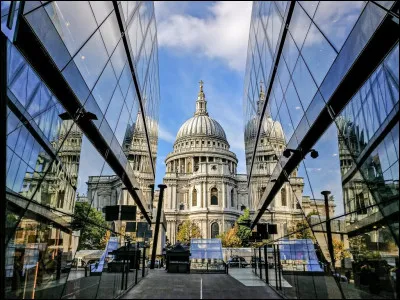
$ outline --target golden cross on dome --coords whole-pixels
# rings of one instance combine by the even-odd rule
[[[203,83],[204,83],[201,79],[199,83],[200,83],[200,91],[203,92]]]

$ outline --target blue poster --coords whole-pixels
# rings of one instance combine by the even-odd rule
[[[106,258],[109,254],[111,252],[118,249],[119,244],[118,243],[118,237],[110,237],[105,250],[100,259],[99,263],[97,264],[93,264],[90,266],[91,270],[91,272],[102,272],[104,267],[105,260]]]

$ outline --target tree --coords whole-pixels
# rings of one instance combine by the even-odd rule
[[[297,239],[310,239],[314,240],[314,237],[307,221],[307,220],[304,219],[295,223],[290,229],[290,232],[293,232],[292,237],[296,238]]]
[[[101,248],[102,249],[104,248],[105,249],[110,238],[111,234],[110,230],[106,230],[106,232],[104,236],[102,238],[100,242]]]
[[[105,227],[109,227],[102,214],[102,213],[91,207],[89,203],[83,202],[77,202],[75,206],[75,210],[73,220],[71,226],[73,230],[80,230],[80,234],[79,243],[77,250],[90,250],[105,249],[105,244],[104,238],[106,235],[106,231]]]
[[[336,239],[333,239],[332,241],[334,253],[335,259],[335,261],[340,261],[345,258],[349,258],[350,256],[350,252],[346,249],[344,249],[344,242],[340,240]]]
[[[234,226],[234,227],[230,229],[226,232],[222,233],[223,234],[216,236],[221,239],[222,245],[224,247],[239,247],[242,245],[242,241],[241,240],[238,236],[239,226],[236,222]]]
[[[311,219],[309,218],[313,215],[319,215],[319,212],[317,210],[313,209],[312,211],[307,214],[306,218],[309,219]]]
[[[177,240],[184,244],[189,244],[192,238],[202,238],[201,231],[199,227],[193,222],[189,220],[185,220],[181,225],[177,234]]]
[[[373,259],[380,258],[380,252],[378,251],[372,251],[368,249],[367,245],[369,242],[368,237],[365,233],[364,235],[360,235],[353,237],[349,239],[350,251],[353,256],[355,261],[360,261],[364,259]]]
[[[251,235],[251,230],[249,226],[243,225],[241,224],[246,224],[250,225],[250,214],[249,209],[246,208],[244,211],[243,215],[240,216],[237,221],[237,224],[239,224],[237,235],[240,239],[243,246],[248,246],[248,240]]]

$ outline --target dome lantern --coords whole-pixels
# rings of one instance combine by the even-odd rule
[[[183,139],[197,137],[206,137],[215,139],[220,140],[228,144],[225,132],[221,125],[217,121],[210,117],[207,111],[207,103],[203,89],[203,83],[202,79],[199,83],[200,83],[200,88],[196,102],[196,110],[193,117],[188,120],[182,125],[177,134],[175,143]]]
[[[205,95],[203,89],[203,83],[204,83],[201,79],[200,81],[200,89],[196,103],[196,110],[194,116],[199,116],[203,115],[208,116],[207,107],[207,102],[205,99]]]

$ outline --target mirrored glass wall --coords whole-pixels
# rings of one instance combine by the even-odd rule
[[[277,230],[258,242],[260,249],[254,252],[260,258],[254,272],[281,293],[290,298],[396,298],[398,266],[399,197],[398,168],[399,71],[398,19],[398,3],[393,1],[383,2],[360,1],[343,3],[338,1],[255,1],[253,5],[247,57],[247,63],[244,90],[245,138],[249,194],[249,205],[253,222],[253,230],[257,232],[257,224],[277,224]]]
[[[154,183],[157,152],[159,92],[157,34],[153,2],[103,1],[2,1],[1,6],[2,33],[7,36],[6,54],[7,76],[1,80],[6,89],[7,114],[6,125],[6,219],[5,298],[49,299],[66,298],[116,298],[147,274],[147,266],[149,235],[139,237],[136,233],[136,222],[151,223],[152,201],[150,184]],[[122,211],[109,219],[105,207],[118,207],[121,205],[138,207],[136,216],[123,218]],[[125,253],[134,258],[128,262]]]

